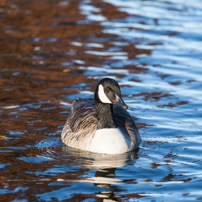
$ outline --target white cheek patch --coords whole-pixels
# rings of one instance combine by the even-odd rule
[[[104,91],[104,89],[102,85],[100,84],[98,87],[98,96],[101,102],[104,103],[110,103],[111,105],[111,102],[106,95]]]

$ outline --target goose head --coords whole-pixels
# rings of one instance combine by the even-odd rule
[[[116,104],[124,108],[125,109],[129,108],[128,107],[124,102],[121,96],[121,93],[120,88],[118,84],[115,80],[108,78],[104,78],[99,82],[95,92],[95,100],[101,103],[106,104]]]

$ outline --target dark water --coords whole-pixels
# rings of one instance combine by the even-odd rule
[[[0,2],[0,172],[0,200],[17,202],[38,201],[83,201],[87,202],[102,201],[202,201],[202,68],[202,1],[164,0],[151,1],[147,0],[82,0],[52,1],[38,0],[34,1],[9,0]],[[106,76],[116,79],[120,84],[125,102],[129,105],[129,112],[136,120],[142,139],[139,151],[112,157],[82,152],[68,148],[61,143],[60,134],[63,126],[70,111],[72,101],[78,97],[92,97],[98,80]]]

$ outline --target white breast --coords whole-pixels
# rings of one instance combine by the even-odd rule
[[[89,146],[89,151],[98,153],[113,154],[117,154],[124,153],[130,150],[130,143],[124,136],[119,129],[115,128],[112,128],[108,129],[101,129],[97,130],[95,135],[90,145]]]

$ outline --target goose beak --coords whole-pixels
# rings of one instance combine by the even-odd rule
[[[122,107],[127,110],[128,108],[128,107],[125,103],[121,97],[116,94],[116,99],[113,104],[116,104]]]

